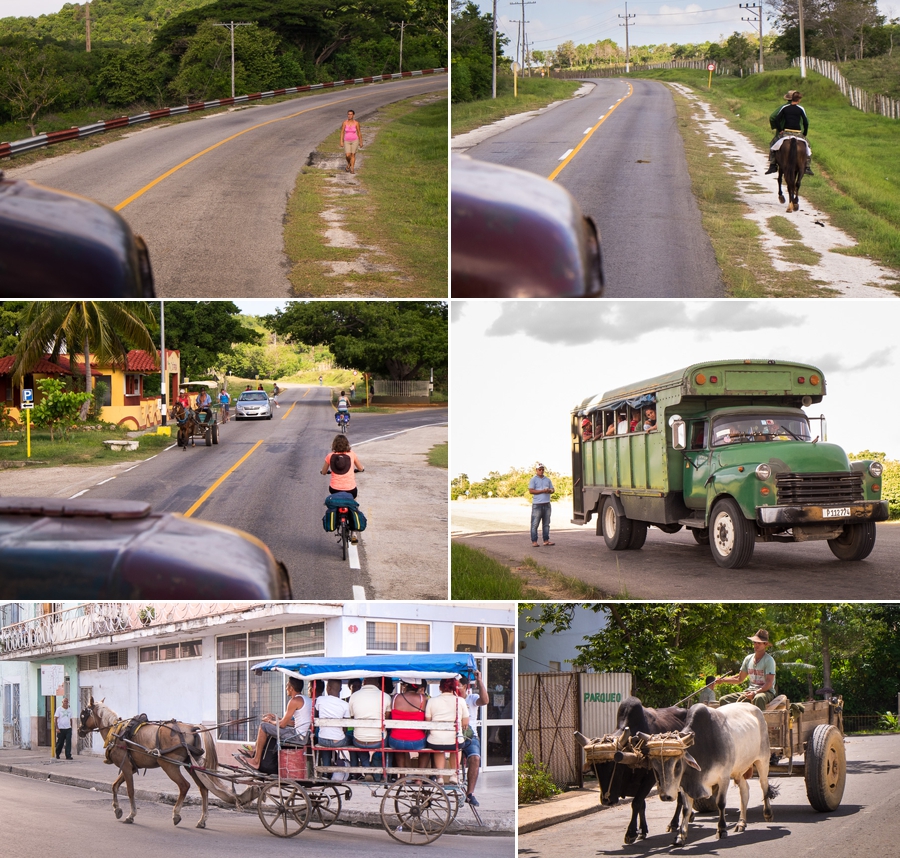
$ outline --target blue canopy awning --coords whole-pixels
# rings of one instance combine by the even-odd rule
[[[269,671],[273,670],[307,679],[345,679],[387,676],[399,680],[414,677],[424,680],[431,680],[454,677],[460,675],[473,679],[477,666],[474,656],[468,653],[439,654],[431,653],[400,654],[348,657],[309,657],[297,656],[270,660],[254,666],[254,671]]]

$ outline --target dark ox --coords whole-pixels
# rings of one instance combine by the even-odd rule
[[[740,818],[735,830],[740,833],[746,829],[749,792],[748,778],[756,766],[763,795],[765,821],[771,821],[773,817],[769,802],[778,792],[768,781],[770,751],[766,725],[762,713],[756,706],[746,703],[736,703],[713,709],[703,704],[694,705],[688,712],[684,727],[677,737],[660,738],[642,734],[639,738],[645,742],[644,749],[648,755],[658,786],[661,800],[668,801],[683,797],[685,814],[673,845],[682,846],[686,844],[689,816],[693,810],[693,801],[711,797],[713,786],[717,789],[715,799],[718,810],[717,840],[727,835],[724,813],[729,780],[733,779],[739,786],[741,803]]]
[[[616,761],[593,764],[600,786],[601,804],[605,806],[615,806],[620,798],[632,797],[632,818],[626,830],[624,842],[630,844],[646,838],[648,830],[645,814],[646,799],[654,785],[655,779],[650,766],[632,767]],[[628,697],[618,707],[616,736],[636,736],[639,732],[658,733],[682,730],[688,710],[676,707],[657,709],[644,707],[637,697]],[[678,818],[683,804],[679,798],[675,814],[667,829],[673,832],[678,826]]]

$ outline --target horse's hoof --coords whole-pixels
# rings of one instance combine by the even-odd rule
[[[122,816],[123,811],[119,808],[115,808],[114,811],[115,817],[119,820]]]
[[[636,838],[637,842],[645,839],[648,833],[644,832],[639,832]]]
[[[726,829],[720,829],[722,830],[717,830],[717,839],[722,839],[726,838],[728,833]]]
[[[740,823],[740,822],[736,825],[735,830],[736,833],[741,833],[745,831],[746,829],[746,824]]]
[[[124,820],[123,824],[132,824],[134,820],[133,819],[133,818],[129,816],[129,817]]]
[[[181,817],[180,815],[176,815],[174,816],[173,817],[173,824],[177,826],[181,821]]]
[[[634,843],[637,838],[636,835],[630,835],[626,834],[623,842],[627,845]]]
[[[200,829],[205,829],[206,825],[205,821],[202,820],[197,823],[196,827]]]
[[[770,822],[774,820],[774,815],[772,811],[764,811],[764,819],[766,822]]]

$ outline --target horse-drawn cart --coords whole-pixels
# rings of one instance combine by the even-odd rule
[[[175,722],[150,722],[137,719],[123,720],[101,703],[92,702],[81,714],[79,737],[98,729],[104,739],[108,761],[118,766],[120,773],[113,786],[113,805],[117,818],[122,817],[117,798],[118,785],[125,781],[133,810],[125,822],[132,822],[135,815],[132,778],[135,770],[160,766],[179,787],[180,796],[172,816],[178,825],[181,809],[189,785],[180,774],[184,769],[201,791],[203,810],[198,827],[205,828],[208,791],[240,809],[255,802],[259,819],[267,830],[278,837],[294,837],[307,828],[324,829],[337,821],[354,788],[366,788],[380,800],[380,822],[391,838],[409,845],[425,845],[440,837],[456,817],[466,797],[462,756],[457,750],[457,769],[395,767],[387,763],[391,751],[384,737],[380,746],[358,751],[381,753],[381,766],[322,766],[319,756],[324,750],[334,754],[344,749],[305,744],[293,747],[276,739],[278,767],[273,775],[260,772],[245,763],[230,765],[221,763],[209,729]],[[477,665],[472,654],[428,654],[337,658],[278,658],[254,666],[254,671],[277,671],[306,680],[314,690],[316,680],[381,678],[383,691],[385,679],[432,681],[459,676],[474,677]],[[315,736],[315,727],[380,728],[383,737],[392,728],[409,729],[412,722],[424,730],[454,731],[459,749],[460,724],[452,722],[392,720],[314,719],[314,707],[309,736]],[[353,788],[331,777],[334,773],[374,775],[374,782],[356,782]],[[451,775],[459,783],[443,783],[441,775]],[[469,804],[478,824],[482,824],[475,805]],[[419,754],[444,752],[423,750]]]

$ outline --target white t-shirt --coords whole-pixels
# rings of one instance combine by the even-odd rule
[[[317,716],[321,718],[350,718],[350,711],[347,702],[338,697],[327,695],[316,699],[315,705]],[[340,727],[319,727],[319,739],[339,740],[344,737],[344,729]]]
[[[60,707],[55,712],[55,716],[57,727],[57,729],[67,729],[71,728],[72,709]]]
[[[476,693],[467,695],[466,701],[469,711],[469,725],[474,731],[478,720],[478,707],[477,702],[480,698],[480,694]]]
[[[379,688],[372,685],[364,685],[360,690],[351,695],[349,702],[350,717],[356,719],[373,719],[380,720],[384,714],[390,712],[391,698]],[[360,742],[371,743],[379,741],[384,737],[381,728],[363,727],[354,727],[353,737]]]
[[[447,722],[455,722],[461,731],[463,725],[463,718],[468,719],[468,708],[464,699],[455,694],[448,692],[443,692],[437,697],[430,698],[426,706],[426,721]],[[428,734],[428,743],[434,745],[453,745],[456,741],[457,731],[430,730]]]

